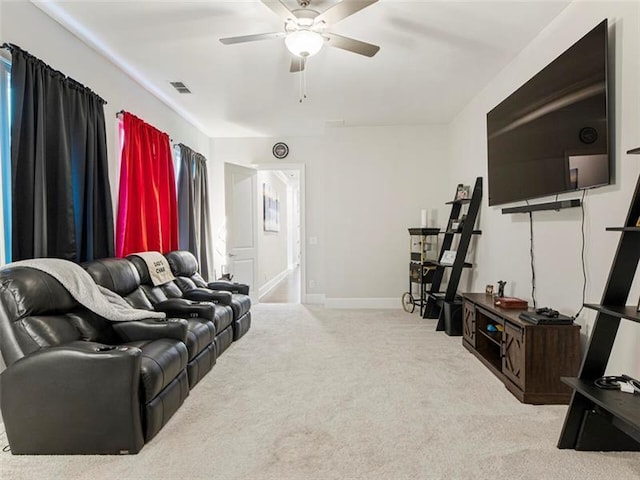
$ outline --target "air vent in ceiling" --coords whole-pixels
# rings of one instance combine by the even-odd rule
[[[170,83],[179,93],[184,94],[190,94],[191,92],[185,85],[183,82],[170,82]]]

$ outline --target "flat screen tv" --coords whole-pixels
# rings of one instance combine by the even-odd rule
[[[546,67],[493,109],[487,114],[489,206],[497,205],[610,184],[607,61],[608,37],[607,20],[604,20]]]

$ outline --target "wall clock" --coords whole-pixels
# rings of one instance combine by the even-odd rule
[[[287,156],[289,152],[289,148],[286,144],[282,142],[277,142],[273,147],[272,152],[275,158],[282,159]]]

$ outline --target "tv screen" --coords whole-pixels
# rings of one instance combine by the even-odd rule
[[[488,160],[488,190],[490,206],[610,184],[610,175],[607,87],[607,55],[608,35],[607,20],[604,20],[546,67],[487,114]]]

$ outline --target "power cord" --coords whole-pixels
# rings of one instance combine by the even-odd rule
[[[8,440],[6,436],[6,432],[4,430],[0,430],[0,445],[4,443],[5,441],[8,442]],[[8,443],[2,447],[2,452],[7,453],[11,452],[11,449],[9,444]]]
[[[585,253],[586,246],[585,225],[585,201],[587,190],[583,189],[581,205],[581,262],[583,278],[582,295],[582,300],[581,305],[577,313],[571,318],[575,319],[578,318],[584,308],[584,305],[586,301],[586,295],[587,279]],[[534,310],[537,306],[535,295],[536,285],[534,258],[533,218],[533,212],[529,211],[530,237],[530,251],[532,286],[531,292]],[[529,205],[528,199],[525,204]],[[556,194],[556,201],[558,197]]]
[[[581,261],[583,277],[582,296],[582,300],[581,305],[578,311],[573,318],[578,318],[582,311],[583,311],[586,300],[587,274],[586,273],[585,248],[586,243],[585,230],[585,200],[587,191],[585,188],[583,192],[581,204],[581,239],[582,243],[581,248]]]
[[[536,285],[535,269],[534,262],[534,254],[533,231],[533,212],[529,211],[530,235],[530,260],[531,264],[532,286],[532,290],[531,292],[533,304],[533,308],[535,309],[537,308],[537,304],[535,295]],[[529,204],[527,200],[527,205]]]

